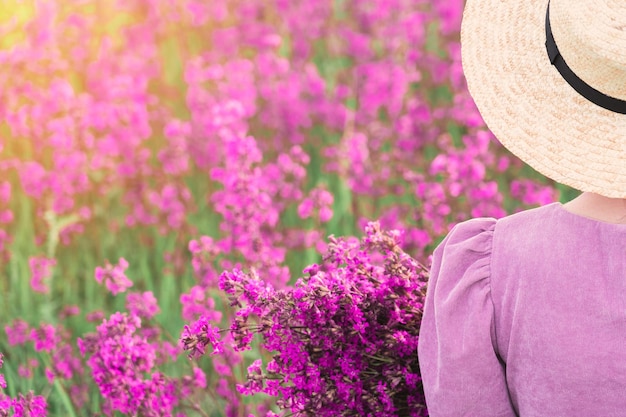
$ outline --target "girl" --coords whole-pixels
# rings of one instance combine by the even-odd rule
[[[617,0],[467,0],[462,27],[463,65],[469,88],[487,125],[504,146],[544,175],[584,192],[578,198],[564,205],[557,203],[500,219],[476,219],[457,225],[435,251],[419,341],[419,360],[430,416],[552,416],[626,416],[626,1]]]

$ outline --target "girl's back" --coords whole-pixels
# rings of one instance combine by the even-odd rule
[[[612,224],[576,215],[557,203],[500,219],[476,219],[457,225],[435,252],[424,321],[420,336],[420,364],[431,415],[506,416],[589,416],[589,405],[593,404],[594,415],[623,417],[626,400],[626,224]]]

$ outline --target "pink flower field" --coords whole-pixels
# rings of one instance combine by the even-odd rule
[[[453,225],[471,217],[497,217],[571,196],[572,191],[545,179],[503,149],[487,129],[467,91],[460,61],[459,30],[464,0],[4,0],[0,10],[0,416],[266,417],[271,416],[427,416],[417,358],[417,342],[431,252]]]

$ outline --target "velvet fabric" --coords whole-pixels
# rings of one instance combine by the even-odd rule
[[[420,333],[418,355],[428,408],[431,416],[520,416],[525,417],[626,416],[626,225],[606,223],[569,213],[559,202],[497,220],[484,218],[467,221],[456,226],[435,251]]]

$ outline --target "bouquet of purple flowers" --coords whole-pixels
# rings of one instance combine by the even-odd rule
[[[220,288],[227,293],[231,304],[237,311],[229,330],[231,342],[236,351],[250,349],[255,335],[260,336],[260,345],[273,355],[263,366],[262,359],[255,360],[248,369],[247,380],[238,387],[245,394],[263,393],[277,397],[277,408],[302,416],[427,416],[418,363],[417,344],[428,274],[425,267],[401,250],[401,231],[382,232],[377,222],[367,224],[364,239],[330,237],[327,253],[320,264],[307,267],[302,278],[292,287],[276,291],[253,271],[247,272],[236,270],[225,272],[220,276]],[[184,329],[181,343],[191,356],[203,355],[210,344],[214,354],[220,354],[226,342],[220,338],[220,330],[203,317]]]

